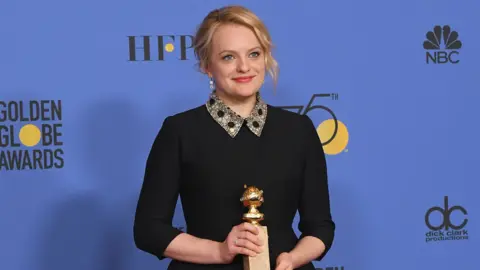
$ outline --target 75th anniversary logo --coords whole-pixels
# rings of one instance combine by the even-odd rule
[[[278,106],[276,107],[296,112],[303,115],[308,115],[315,122],[319,122],[317,128],[317,132],[322,143],[325,154],[330,155],[336,155],[340,153],[348,151],[347,147],[349,139],[349,133],[345,124],[339,120],[334,112],[331,108],[324,105],[315,104],[322,100],[327,101],[325,100],[337,101],[340,96],[336,93],[324,93],[320,94],[313,94],[306,106],[302,105]],[[322,121],[318,121],[318,117],[327,114],[326,120]]]

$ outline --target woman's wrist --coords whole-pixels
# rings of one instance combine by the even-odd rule
[[[306,236],[298,242],[294,249],[292,249],[289,253],[291,256],[293,268],[298,268],[319,257],[325,251],[325,246],[321,240],[315,237],[310,236]]]
[[[206,264],[224,264],[224,258],[222,250],[222,243],[208,239],[199,238],[188,234],[184,233],[176,237],[168,247],[165,253],[164,252],[165,256],[176,260],[193,263]]]
[[[301,262],[299,260],[299,254],[294,250],[291,251],[287,253],[290,255],[292,262],[292,268],[295,269],[300,267],[301,266],[302,266]]]
[[[212,241],[212,249],[210,250],[214,251],[212,253],[213,258],[211,259],[217,264],[224,264],[225,262],[225,260],[223,254],[223,246],[222,242]]]

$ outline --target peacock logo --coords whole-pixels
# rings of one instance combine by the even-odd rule
[[[461,49],[463,44],[459,39],[459,35],[457,31],[452,31],[450,26],[447,25],[443,26],[436,25],[432,31],[428,31],[426,35],[426,39],[423,43],[423,48],[427,50],[426,55],[426,60],[427,64],[431,63],[440,64],[450,63],[455,64],[459,63],[459,59],[453,59],[460,54],[457,50]]]

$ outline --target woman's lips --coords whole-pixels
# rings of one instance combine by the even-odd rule
[[[239,83],[246,83],[251,81],[255,76],[241,76],[243,77],[239,77],[233,78],[233,80]]]

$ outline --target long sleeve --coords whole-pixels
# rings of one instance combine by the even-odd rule
[[[179,192],[180,170],[180,146],[177,134],[171,118],[167,116],[154,141],[147,160],[146,165],[143,184],[140,193],[135,216],[134,227],[134,239],[136,246],[140,249],[156,256],[160,259],[165,258],[163,254],[170,242],[178,235],[183,232],[172,226],[172,220],[174,213]]]
[[[324,257],[332,245],[334,237],[335,225],[332,219],[330,208],[330,202],[327,175],[326,159],[321,142],[312,121],[308,116],[305,116],[304,122],[305,124],[304,131],[306,135],[305,142],[306,152],[302,195],[300,201],[299,213],[300,217],[299,226],[299,230],[302,238],[306,236],[313,236],[322,240],[326,247],[325,252],[319,257],[315,259],[317,261]]]

